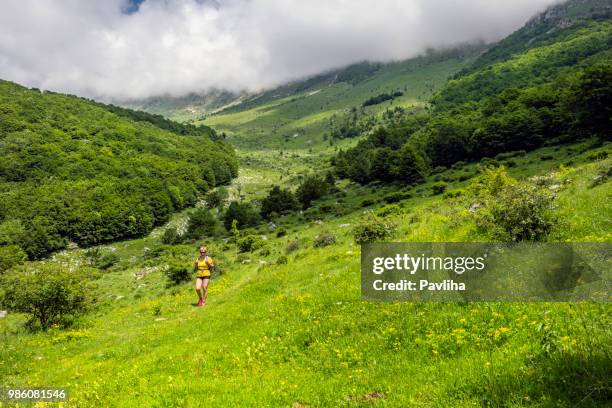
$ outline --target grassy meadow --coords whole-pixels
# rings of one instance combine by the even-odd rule
[[[100,247],[119,254],[119,262],[95,276],[97,306],[68,329],[53,328],[46,332],[31,333],[25,329],[23,316],[13,313],[0,320],[0,386],[62,386],[70,389],[70,401],[59,406],[149,406],[153,407],[242,406],[510,406],[573,406],[596,407],[606,405],[610,398],[611,306],[594,303],[488,303],[456,304],[372,303],[360,301],[359,245],[354,244],[352,229],[370,212],[381,215],[396,225],[393,241],[483,241],[489,239],[477,230],[470,208],[470,193],[454,197],[433,196],[431,188],[439,179],[449,180],[449,191],[466,188],[478,172],[477,164],[468,164],[430,177],[426,183],[408,191],[400,186],[386,186],[382,190],[342,181],[337,192],[303,213],[278,218],[275,231],[264,224],[257,230],[266,244],[255,252],[239,253],[231,239],[207,239],[211,254],[223,271],[212,279],[208,306],[198,309],[192,282],[170,286],[163,271],[170,262],[192,263],[198,243],[171,246],[160,244],[161,226],[147,237]],[[610,241],[610,183],[593,186],[593,179],[612,164],[612,159],[594,153],[610,150],[606,145],[594,149],[587,143],[545,148],[514,158],[508,173],[519,179],[544,174],[563,184],[555,203],[562,223],[551,235],[554,241]],[[51,261],[68,267],[86,263],[86,250],[71,250],[56,254]],[[244,196],[256,195],[261,181],[249,178],[249,169],[242,176]],[[397,190],[412,193],[412,197],[387,206],[380,198]],[[337,242],[316,248],[317,235],[332,234]],[[186,215],[176,214],[169,224],[181,224]],[[286,230],[286,236],[276,237],[279,229]]]

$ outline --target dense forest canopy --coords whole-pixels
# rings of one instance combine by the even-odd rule
[[[417,183],[430,167],[449,166],[460,161],[472,161],[510,151],[534,149],[543,145],[567,142],[581,138],[596,136],[603,140],[610,138],[612,95],[612,22],[601,15],[610,15],[610,9],[601,5],[599,1],[585,2],[573,1],[560,6],[563,10],[542,15],[485,53],[470,66],[456,75],[435,95],[428,110],[424,112],[410,112],[392,123],[375,129],[354,148],[339,153],[333,160],[337,175],[363,183],[377,180]],[[408,163],[414,163],[414,168],[408,171]]]
[[[180,125],[153,115],[101,104],[72,96],[27,89],[10,82],[0,81],[0,238],[0,245],[34,259],[42,258],[51,252],[65,247],[70,241],[84,246],[147,234],[155,226],[167,221],[172,212],[195,204],[197,195],[215,186],[229,183],[237,174],[237,159],[230,145],[214,139],[215,135],[211,128]]]

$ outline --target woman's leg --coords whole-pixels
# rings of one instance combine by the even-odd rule
[[[199,301],[202,301],[203,299],[202,288],[203,282],[204,280],[200,278],[196,278],[196,280],[195,289],[199,299]]]
[[[203,300],[204,306],[206,303],[208,292],[208,287],[210,278],[209,277],[202,279],[203,283],[202,281]]]

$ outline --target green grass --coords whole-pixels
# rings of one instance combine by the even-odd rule
[[[67,406],[280,406],[543,406],[603,406],[612,393],[610,381],[611,309],[608,304],[582,303],[490,303],[454,304],[371,303],[360,301],[359,247],[353,243],[351,231],[366,210],[379,211],[384,205],[379,199],[386,193],[406,189],[401,186],[374,187],[340,183],[343,193],[316,203],[316,209],[278,219],[278,223],[290,232],[280,239],[263,224],[258,232],[266,237],[270,255],[246,253],[236,257],[235,246],[220,239],[207,239],[211,252],[227,273],[212,280],[208,307],[197,309],[191,283],[167,288],[163,268],[172,258],[188,264],[196,254],[194,245],[174,247],[157,256],[145,255],[145,247],[157,249],[160,229],[147,238],[113,244],[122,260],[97,280],[99,305],[69,330],[52,329],[49,333],[28,333],[22,326],[24,318],[14,313],[0,320],[0,386],[69,386],[72,398]],[[563,223],[551,235],[551,240],[610,241],[611,190],[609,182],[592,188],[593,177],[612,164],[612,159],[594,160],[588,143],[539,150],[517,158],[509,170],[516,178],[553,173],[557,180],[566,180],[556,200]],[[458,181],[461,174],[476,174],[476,164],[471,164],[430,177],[426,184],[413,188],[413,198],[402,201],[387,218],[398,226],[393,241],[483,241],[469,212],[469,196],[446,199],[430,194],[437,177],[451,179],[449,189],[465,188],[469,180]],[[314,236],[326,231],[337,235],[337,244],[314,249]],[[82,263],[85,251],[76,250],[57,255],[53,262]],[[246,196],[256,196],[265,179],[245,181]],[[286,254],[288,241],[299,241],[299,249]],[[336,206],[341,214],[320,209],[325,205]],[[281,254],[289,257],[286,265],[275,264]],[[366,198],[376,202],[369,208],[360,208]],[[276,158],[262,155],[263,167]],[[183,215],[179,214],[170,222],[179,223]],[[569,160],[574,163],[566,168],[558,167]]]

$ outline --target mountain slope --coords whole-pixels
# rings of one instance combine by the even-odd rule
[[[448,82],[432,97],[432,111],[416,117],[405,117],[380,130],[361,142],[354,148],[340,154],[335,161],[339,175],[361,182],[369,182],[374,180],[416,182],[427,170],[414,163],[428,162],[431,168],[452,165],[456,162],[478,160],[511,151],[530,150],[543,145],[562,143],[596,135],[601,140],[610,140],[612,91],[612,20],[599,18],[609,12],[609,6],[596,0],[582,1],[576,0],[550,10],[495,46]],[[409,146],[402,151],[419,157],[415,159],[408,157],[408,169],[393,164],[402,160],[394,150],[403,146]],[[544,17],[552,14],[555,20]],[[555,22],[569,22],[557,26]],[[582,15],[577,10],[587,10]]]
[[[55,250],[65,247],[69,240],[84,246],[142,235],[166,220],[172,212],[194,204],[198,193],[220,184],[228,184],[237,173],[237,164],[232,148],[223,142],[210,140],[214,133],[210,128],[179,125],[147,114],[123,110],[116,115],[117,109],[75,97],[27,89],[13,83],[0,80],[0,241],[0,246],[11,246],[33,258],[40,258]],[[177,133],[154,126],[155,121],[162,127],[173,128]]]
[[[181,121],[186,121],[212,113],[234,103],[238,103],[248,95],[241,93],[236,93],[225,91],[214,90],[202,94],[194,93],[180,97],[162,96],[149,98],[141,100],[124,101],[120,103],[123,106],[133,109],[141,110],[155,114],[159,114],[174,120]]]
[[[474,59],[484,48],[480,46],[468,46],[444,52],[432,52],[424,56],[400,62],[384,64],[366,62],[292,83],[250,98],[230,108],[208,117],[202,122],[229,136],[232,143],[242,148],[257,149],[264,147],[281,148],[297,148],[312,147],[316,149],[326,148],[325,139],[329,140],[332,126],[340,127],[350,116],[357,116],[358,120],[366,122],[379,115],[387,109],[399,107],[410,109],[424,105],[431,95],[449,76]],[[364,102],[375,97],[394,93],[398,96],[364,107]]]

